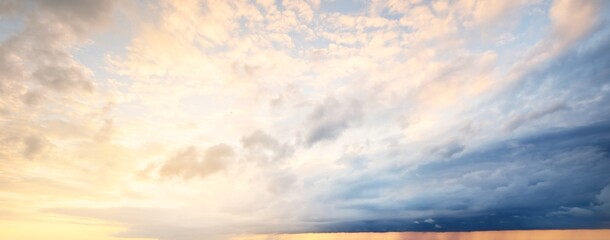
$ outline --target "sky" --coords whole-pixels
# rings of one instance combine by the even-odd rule
[[[561,239],[601,239],[610,235],[610,223],[610,2],[602,0],[534,0],[494,1],[472,0],[141,0],[0,0],[0,230],[0,239],[83,239],[98,240],[301,239],[503,239],[500,234],[514,234],[505,239]]]

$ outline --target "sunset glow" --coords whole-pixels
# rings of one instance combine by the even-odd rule
[[[241,240],[274,239],[530,240],[610,240],[610,26],[610,0],[95,0],[0,0],[0,240]]]
[[[610,230],[531,230],[529,231],[496,231],[474,232],[448,232],[444,233],[424,232],[403,232],[399,233],[395,232],[381,233],[324,233],[302,234],[264,235],[240,236],[232,238],[232,240],[265,240],[269,239],[280,240],[372,240],[487,240],[491,239],[496,240],[571,240],[575,239],[584,240],[606,240],[610,234]]]

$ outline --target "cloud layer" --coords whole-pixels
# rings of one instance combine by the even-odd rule
[[[225,1],[169,0],[130,2],[104,0],[0,1],[0,223],[32,223],[52,219],[85,224],[93,220],[125,226],[115,237],[181,240],[222,238],[243,233],[447,231],[609,228],[610,216],[610,57],[609,5],[603,1],[588,0],[522,1],[350,1]]]

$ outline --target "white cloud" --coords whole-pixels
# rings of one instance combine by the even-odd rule
[[[550,18],[553,24],[554,29],[554,33],[559,40],[571,43],[585,36],[584,35],[590,32],[599,22],[598,16],[600,9],[601,2],[595,0],[575,1],[573,0],[555,0],[550,10]]]

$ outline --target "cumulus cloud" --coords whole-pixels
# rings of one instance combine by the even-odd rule
[[[12,21],[22,20],[21,28],[5,37],[0,44],[0,92],[3,96],[0,100],[0,109],[6,120],[6,126],[13,129],[23,138],[27,138],[25,156],[30,157],[41,151],[42,146],[55,141],[49,134],[57,129],[46,129],[42,123],[49,118],[36,118],[37,115],[51,115],[77,126],[87,125],[75,111],[84,115],[83,105],[88,105],[88,110],[94,111],[96,96],[92,95],[96,87],[91,70],[77,61],[73,54],[77,47],[87,42],[91,33],[101,29],[112,20],[114,1],[99,0],[76,1],[62,0],[52,1],[2,1],[2,9],[10,12],[11,16],[20,16],[9,19]],[[40,137],[32,138],[27,136],[33,131]],[[0,137],[8,137],[5,131]],[[81,98],[80,102],[75,99]]]
[[[22,82],[36,83],[45,88],[57,91],[64,91],[72,89],[83,91],[92,91],[93,85],[90,72],[87,68],[75,61],[71,53],[74,45],[84,42],[90,33],[102,27],[110,21],[114,3],[114,0],[92,0],[82,1],[60,0],[53,0],[49,1],[32,1],[33,6],[26,8],[18,8],[27,19],[22,30],[2,42],[0,46],[0,69],[5,69],[2,84],[4,89],[11,85],[12,92],[19,93],[21,88],[28,87]],[[3,3],[12,6],[16,4],[11,1],[3,1]]]
[[[305,143],[310,146],[318,142],[325,140],[333,140],[340,136],[342,132],[355,123],[357,123],[363,116],[362,104],[356,101],[348,101],[342,102],[332,97],[328,97],[316,107],[310,114],[305,124],[307,128]]]
[[[603,188],[595,198],[597,204],[600,204],[594,208],[600,211],[605,214],[610,214],[610,185],[608,185]]]
[[[282,159],[288,157],[293,154],[294,150],[290,145],[281,143],[277,140],[264,132],[260,131],[256,131],[251,134],[241,139],[242,146],[246,149],[247,153],[247,160],[256,162],[262,164],[268,164],[273,163]]]
[[[217,172],[224,170],[232,161],[234,154],[233,149],[227,145],[223,144],[219,144],[207,148],[202,152],[195,147],[192,146],[178,153],[163,163],[159,169],[159,175],[163,177],[178,177],[187,180],[197,177],[204,178]]]

